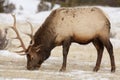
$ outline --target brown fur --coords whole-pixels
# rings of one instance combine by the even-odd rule
[[[35,42],[33,46],[29,46],[28,50],[26,51],[27,55],[27,68],[30,70],[39,68],[43,61],[47,59],[50,55],[51,50],[55,47],[61,45],[63,46],[63,64],[60,70],[62,71],[66,70],[67,55],[69,50],[69,48],[72,42],[75,42],[81,44],[86,44],[92,42],[96,48],[97,50],[98,56],[95,68],[94,67],[94,71],[98,71],[100,66],[102,56],[104,47],[105,46],[108,51],[109,55],[110,53],[111,65],[111,71],[114,72],[115,70],[115,65],[114,61],[113,48],[111,43],[109,39],[110,29],[110,23],[106,16],[105,15],[100,9],[96,8],[60,8],[53,11],[42,25],[35,34],[34,36],[34,40]],[[40,46],[39,50],[37,50],[36,52],[35,47]]]

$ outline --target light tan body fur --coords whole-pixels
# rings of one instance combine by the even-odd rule
[[[56,39],[56,43],[59,44],[67,37],[71,37],[70,36],[74,38],[74,40],[81,43],[82,42],[84,43],[98,36],[102,36],[102,38],[104,33],[104,37],[109,37],[109,32],[110,24],[106,16],[105,15],[100,9],[96,8],[61,8],[56,10],[55,11],[54,17],[51,22],[51,26],[55,27],[55,30],[57,35]]]

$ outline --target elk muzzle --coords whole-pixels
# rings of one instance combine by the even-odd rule
[[[37,70],[41,67],[40,66],[39,64],[35,65],[27,65],[27,69],[30,70]]]

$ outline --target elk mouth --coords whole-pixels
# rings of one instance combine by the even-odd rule
[[[40,66],[41,65],[37,65],[35,66],[27,66],[27,69],[30,70],[39,70]]]

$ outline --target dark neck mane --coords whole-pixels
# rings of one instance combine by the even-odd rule
[[[54,45],[55,33],[54,28],[49,26],[45,24],[43,24],[38,30],[35,34],[34,38],[35,40],[35,42],[34,46],[39,46],[40,45],[44,47],[42,48],[51,49],[55,46]]]
[[[44,59],[44,60],[48,58],[50,55],[51,50],[55,47],[54,43],[56,36],[55,30],[55,26],[52,26],[52,23],[54,22],[51,21],[53,17],[54,19],[54,14],[57,12],[53,11],[50,15],[42,25],[37,31],[34,36],[34,38],[35,42],[33,46],[35,46],[33,47],[41,46],[40,49],[40,50],[44,52],[40,54],[42,54],[43,55]]]
[[[55,36],[54,29],[48,26],[44,25],[42,25],[42,28],[41,26],[35,34],[34,37],[35,42],[33,46],[35,47],[40,46],[41,49],[39,49],[43,52],[37,52],[39,53],[43,56],[43,60],[46,60],[50,55],[51,51],[54,47],[54,42]]]

